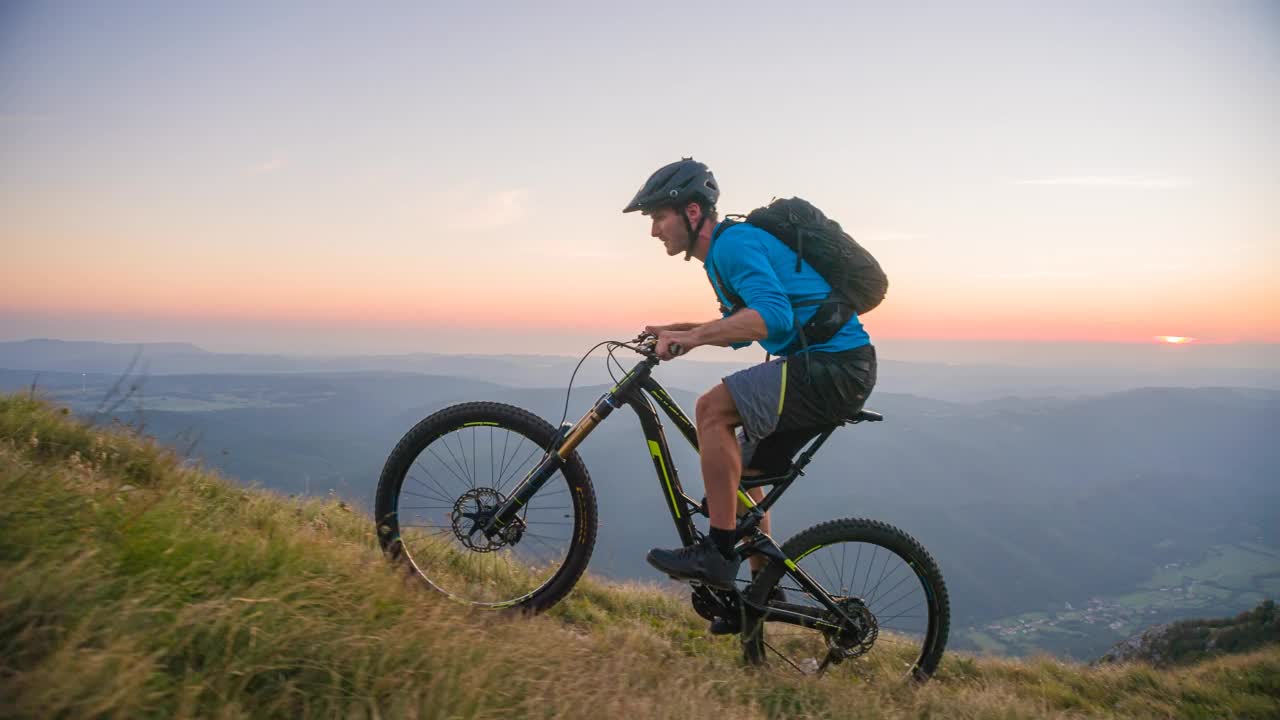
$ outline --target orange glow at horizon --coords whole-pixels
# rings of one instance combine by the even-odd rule
[[[646,324],[711,320],[719,315],[702,294],[642,299],[615,292],[607,296],[588,293],[578,300],[555,294],[528,294],[518,302],[490,296],[485,305],[469,302],[454,288],[386,288],[379,292],[334,287],[326,292],[252,292],[247,288],[237,293],[189,292],[177,303],[170,293],[139,293],[111,298],[65,297],[59,302],[33,302],[0,296],[0,310],[42,314],[182,319],[190,321],[251,326],[328,327],[356,327],[411,330],[435,328],[544,330],[550,333],[611,332],[637,330]],[[922,298],[887,303],[862,318],[865,326],[874,340],[970,340],[1056,342],[1151,343],[1176,346],[1280,341],[1280,330],[1252,323],[1240,315],[1207,311],[1153,316],[1141,311],[1118,311],[1103,321],[1065,309],[997,302],[994,298],[965,308],[950,307]],[[1150,326],[1175,323],[1195,332],[1194,336],[1153,335]]]
[[[701,267],[654,265],[654,269],[620,276],[585,259],[571,268],[528,261],[524,268],[460,263],[445,272],[421,273],[408,262],[393,266],[303,267],[284,271],[260,265],[248,270],[169,273],[158,267],[132,270],[66,266],[56,273],[0,267],[0,311],[82,317],[163,318],[228,325],[327,328],[535,330],[550,333],[630,332],[648,324],[710,320],[719,316]],[[918,274],[901,278],[881,306],[862,318],[872,339],[1207,344],[1280,342],[1280,289],[1251,278],[1237,279],[1231,294],[1189,297],[1174,286],[1093,283],[1086,288],[1047,282],[1006,286],[983,285],[944,276]],[[1156,334],[1174,327],[1183,333],[1177,336]]]

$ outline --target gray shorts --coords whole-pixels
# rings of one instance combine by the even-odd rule
[[[876,383],[876,360],[874,346],[867,345],[839,353],[815,353],[778,358],[737,372],[723,378],[742,421],[739,437],[744,467],[776,468],[779,459],[772,456],[782,452],[788,461],[804,440],[858,412]],[[762,442],[771,436],[777,438],[767,462],[757,462],[756,453]]]

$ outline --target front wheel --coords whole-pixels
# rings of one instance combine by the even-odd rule
[[[403,437],[389,456],[380,479],[375,502],[376,531],[384,552],[394,561],[401,562],[431,588],[461,602],[485,608],[516,608],[535,612],[547,609],[565,596],[581,576],[591,556],[597,529],[596,500],[588,472],[576,451],[522,509],[505,531],[489,536],[481,530],[487,518],[542,459],[557,437],[552,425],[522,408],[491,402],[473,402],[447,407],[422,420]]]
[[[906,676],[922,682],[934,673],[943,653],[949,631],[949,598],[939,567],[924,547],[907,533],[885,523],[863,519],[841,519],[820,524],[798,533],[781,547],[789,563],[769,562],[746,595],[750,603],[771,608],[769,613],[748,614],[741,633],[745,659],[750,664],[764,664],[772,653],[790,667],[806,674],[832,672],[846,662],[859,675]],[[830,595],[842,612],[834,613],[788,573],[788,563],[806,574]],[[785,593],[783,601],[769,600],[777,587]]]

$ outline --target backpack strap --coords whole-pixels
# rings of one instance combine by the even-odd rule
[[[808,357],[808,345],[824,343],[836,334],[851,315],[852,307],[833,286],[831,294],[820,299],[791,302],[792,310],[802,307],[819,306],[819,310],[805,325],[797,329],[797,342],[800,347],[800,352]],[[722,304],[721,310],[729,315],[746,306],[745,302],[724,283],[713,260],[712,251],[709,246],[707,259],[714,277],[714,284],[731,304],[727,307]],[[726,215],[725,219],[714,229],[712,236],[712,248],[716,238],[732,226],[750,221],[744,215]],[[796,273],[801,270],[803,246],[803,232],[796,253]],[[832,326],[833,318],[837,322]]]
[[[721,221],[713,231],[712,239],[713,241],[726,230],[736,225],[746,221],[746,216],[738,214],[727,214],[724,220]]]
[[[735,225],[740,224],[743,220],[735,220],[731,218],[744,218],[740,215],[728,215],[713,231],[711,244],[708,249],[707,260],[710,265],[714,279],[714,285],[713,289],[717,289],[729,302],[728,306],[722,304],[721,311],[729,315],[746,306],[744,301],[724,283],[715,264],[712,253],[715,239],[726,230]]]

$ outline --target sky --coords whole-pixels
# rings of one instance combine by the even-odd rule
[[[48,3],[0,1],[0,341],[35,337],[127,341],[188,341],[214,350],[289,352],[580,352],[594,340],[633,336],[644,324],[714,319],[717,306],[699,262],[667,257],[642,217],[619,212],[652,170],[685,155],[709,163],[723,187],[720,211],[744,213],[777,197],[797,195],[815,202],[877,256],[890,278],[889,297],[862,320],[874,340],[1153,343],[1156,336],[1181,336],[1206,344],[1280,343],[1280,8],[1276,2],[921,3],[378,3]]]

